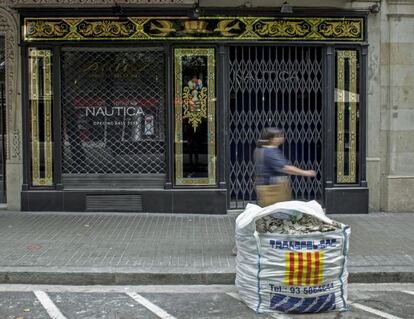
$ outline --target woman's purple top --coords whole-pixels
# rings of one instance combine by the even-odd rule
[[[255,149],[255,167],[256,181],[256,185],[265,185],[272,184],[272,178],[287,175],[282,172],[283,167],[290,164],[288,160],[284,156],[282,152],[279,148],[273,147],[263,147]]]

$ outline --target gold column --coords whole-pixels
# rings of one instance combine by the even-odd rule
[[[357,69],[358,59],[358,54],[356,50],[337,50],[336,73],[337,80],[336,91],[336,99],[337,143],[337,183],[356,183],[357,179],[357,116],[359,103],[358,84],[358,73]],[[348,124],[349,130],[349,151],[346,159],[345,148],[345,112],[349,111],[349,120]],[[345,171],[345,160],[349,161],[349,169],[347,173]],[[348,79],[345,78],[345,71],[349,74]],[[347,59],[348,63],[344,63]]]
[[[48,186],[53,185],[53,161],[52,150],[53,146],[52,129],[52,82],[51,60],[52,54],[50,50],[39,50],[32,47],[29,51],[29,94],[30,98],[29,103],[30,107],[31,135],[31,142],[32,186]],[[43,107],[43,115],[38,111]],[[43,136],[39,135],[43,131]]]

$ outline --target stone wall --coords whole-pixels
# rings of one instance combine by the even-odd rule
[[[20,57],[18,46],[18,18],[16,13],[3,5],[0,5],[0,35],[5,36],[5,46],[6,68],[5,72],[6,98],[6,129],[7,135],[5,151],[6,153],[6,170],[7,208],[13,210],[20,210],[20,194],[22,182],[22,121],[21,104]]]
[[[383,4],[381,22],[381,125],[381,158],[383,162],[381,166],[382,185],[384,189],[381,206],[385,211],[414,211],[414,85],[414,1],[400,0],[390,0]]]

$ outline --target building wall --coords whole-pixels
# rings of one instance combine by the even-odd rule
[[[381,18],[381,65],[380,69],[381,77],[381,122],[380,133],[381,175],[383,188],[381,202],[381,208],[389,212],[406,211],[414,211],[414,152],[414,35],[414,1],[400,0],[389,0],[383,4]]]
[[[370,195],[370,210],[399,211],[414,211],[414,137],[414,0],[374,0],[370,1],[348,0],[325,0],[321,1],[297,0],[292,2],[293,6],[326,7],[356,10],[371,10],[368,19],[368,37],[369,41],[368,58],[368,68],[367,141],[367,176]],[[18,47],[18,15],[9,7],[16,6],[39,7],[37,6],[94,7],[111,6],[115,4],[148,5],[148,0],[3,0],[0,6],[0,33],[6,36],[6,64],[7,124],[8,135],[6,168],[8,208],[12,210],[20,210],[20,196],[23,166],[22,159],[21,75],[21,66]],[[285,1],[283,0],[201,0],[200,5],[210,7],[233,6],[277,8]],[[154,5],[169,3],[172,6],[190,6],[194,0],[177,0],[172,5],[170,0],[153,0]]]
[[[6,73],[5,77],[6,91],[6,127],[7,133],[6,150],[6,169],[7,207],[11,210],[20,210],[20,194],[22,182],[22,172],[23,168],[22,157],[22,123],[21,100],[21,90],[20,71],[21,73],[18,45],[18,15],[3,4],[0,7],[0,32],[5,38]]]

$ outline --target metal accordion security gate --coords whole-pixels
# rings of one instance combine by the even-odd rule
[[[230,78],[229,91],[230,96],[229,107],[229,130],[228,141],[230,162],[228,166],[229,182],[229,209],[243,208],[247,202],[256,202],[253,153],[263,127],[277,127],[283,130],[285,134],[285,142],[282,148],[285,155],[294,165],[304,169],[314,169],[317,173],[317,177],[311,178],[296,176],[291,176],[291,183],[294,198],[306,200],[323,200],[323,168],[322,164],[323,140],[323,56],[321,47],[313,46],[231,46],[229,57]]]

